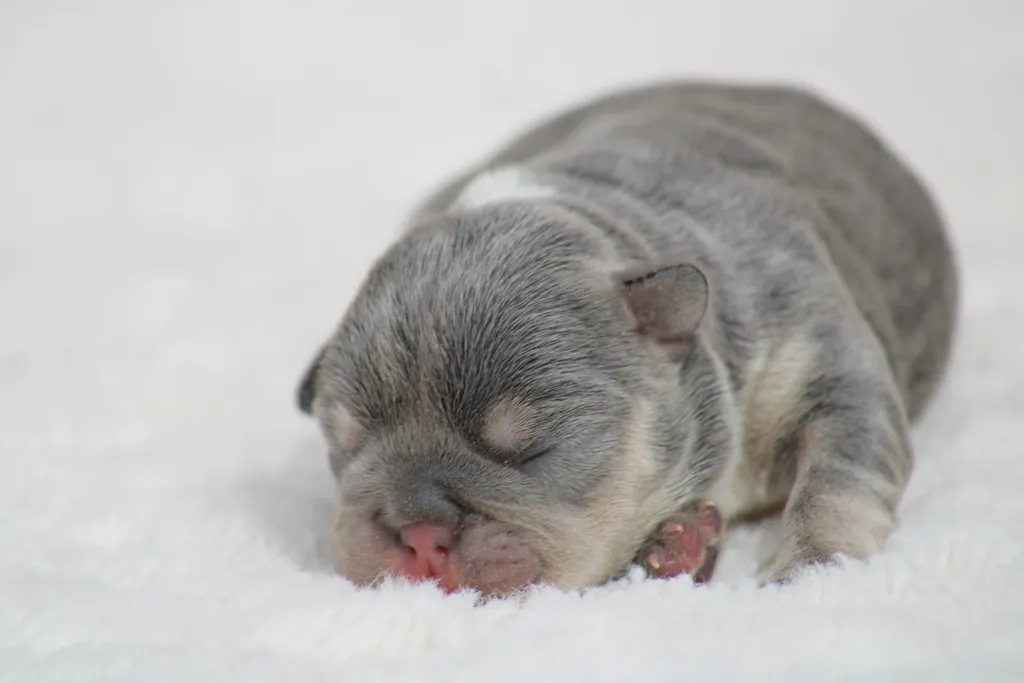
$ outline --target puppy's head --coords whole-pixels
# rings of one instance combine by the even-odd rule
[[[316,416],[329,447],[331,466],[338,481],[341,507],[335,528],[341,573],[358,583],[368,584],[388,574],[437,581],[450,590],[466,587],[501,596],[538,582],[571,589],[602,583],[625,570],[644,537],[697,487],[697,478],[687,479],[694,437],[678,362],[691,348],[707,303],[707,281],[693,266],[648,267],[613,274],[601,268],[601,242],[582,220],[552,207],[506,205],[435,218],[410,230],[377,262],[339,326],[305,376],[298,396],[302,408]]]

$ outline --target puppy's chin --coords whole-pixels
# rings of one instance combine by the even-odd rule
[[[601,544],[599,537],[593,537],[592,542],[570,543],[559,553],[553,559],[546,583],[564,591],[577,591],[601,586],[626,574],[632,565],[634,555],[622,553],[609,554],[610,547]]]

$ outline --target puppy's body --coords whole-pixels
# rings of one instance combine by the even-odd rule
[[[952,342],[957,294],[956,271],[941,221],[919,181],[864,126],[811,94],[782,88],[669,84],[616,94],[581,106],[533,129],[426,201],[396,245],[382,258],[304,383],[304,397],[324,425],[343,499],[338,528],[342,571],[357,581],[371,581],[385,571],[409,574],[395,558],[395,531],[422,522],[454,531],[444,548],[458,584],[501,593],[539,580],[567,587],[597,584],[622,571],[662,521],[695,498],[711,499],[728,518],[784,504],[785,539],[770,573],[776,580],[839,552],[864,558],[882,547],[913,464],[906,423],[922,413],[942,376]]]

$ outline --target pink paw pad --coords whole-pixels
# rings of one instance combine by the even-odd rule
[[[711,501],[701,500],[683,508],[669,519],[662,523],[638,554],[637,560],[650,576],[658,578],[670,578],[685,574],[691,575],[695,583],[704,583],[710,579],[716,564],[724,525],[721,513]]]

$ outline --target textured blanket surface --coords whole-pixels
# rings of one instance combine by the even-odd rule
[[[5,0],[0,15],[0,681],[138,683],[413,681],[541,683],[551,681],[1024,681],[1024,341],[1024,5],[1009,0],[873,1],[512,0],[499,2],[367,0],[108,2]],[[332,486],[319,434],[293,407],[292,388],[318,343],[338,319],[367,268],[423,193],[533,119],[607,88],[668,76],[797,81],[811,85],[869,119],[923,173],[950,218],[964,273],[963,313],[954,365],[941,396],[914,434],[919,461],[888,549],[871,561],[809,574],[790,587],[757,589],[748,578],[775,538],[772,526],[734,529],[713,585],[627,580],[579,596],[542,589],[525,600],[474,606],[471,595],[443,596],[428,586],[358,591],[331,572]]]

